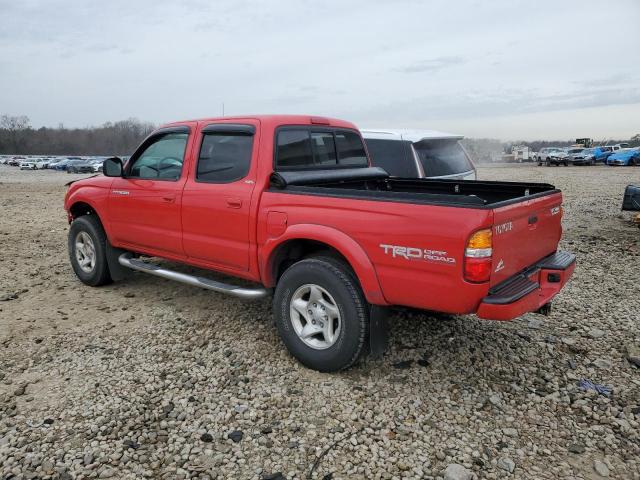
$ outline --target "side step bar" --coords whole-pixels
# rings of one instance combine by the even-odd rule
[[[162,268],[162,267],[133,258],[130,253],[124,253],[117,258],[120,265],[139,271],[194,286],[245,299],[259,299],[268,295],[269,291],[264,288],[245,288],[227,284],[202,277],[194,276]]]

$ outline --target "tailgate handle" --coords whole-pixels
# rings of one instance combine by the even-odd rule
[[[535,215],[533,215],[528,218],[528,224],[531,225],[537,223],[538,219],[539,218]]]

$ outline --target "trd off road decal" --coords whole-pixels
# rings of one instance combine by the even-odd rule
[[[410,247],[382,244],[378,245],[383,249],[384,253],[393,257],[394,258],[398,258],[398,257],[410,260],[421,260],[434,262],[454,265],[456,263],[456,259],[448,256],[448,252],[444,251],[425,249],[414,247]]]

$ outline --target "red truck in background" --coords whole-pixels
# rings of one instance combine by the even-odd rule
[[[371,167],[360,133],[352,123],[320,117],[277,115],[217,118],[171,123],[150,134],[125,164],[116,157],[104,161],[103,175],[71,183],[64,201],[70,225],[68,246],[71,264],[80,281],[95,287],[121,278],[129,268],[244,298],[260,298],[273,293],[273,312],[279,332],[289,351],[307,367],[330,372],[350,367],[367,349],[379,355],[385,344],[385,313],[388,306],[404,306],[455,314],[475,314],[485,319],[508,320],[528,312],[545,311],[575,269],[575,256],[557,250],[561,234],[562,194],[549,184],[482,181],[412,179],[390,177],[383,169]],[[256,283],[252,288],[173,271],[144,257],[155,257],[219,272]]]

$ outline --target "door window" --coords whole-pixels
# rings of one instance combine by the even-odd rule
[[[169,133],[159,137],[150,144],[146,148],[134,161],[127,175],[128,178],[134,178],[160,180],[174,181],[179,179],[182,171],[185,150],[188,137],[188,133]]]
[[[253,141],[253,136],[239,133],[228,133],[218,132],[216,133],[206,133],[203,138],[198,160],[196,176],[196,181],[214,183],[228,183],[244,178],[247,174],[250,167]]]

